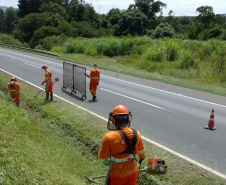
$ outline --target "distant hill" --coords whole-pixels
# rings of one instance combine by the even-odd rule
[[[1,9],[5,12],[9,7],[4,6],[0,6],[0,10]],[[16,10],[18,10],[18,8],[13,8]]]

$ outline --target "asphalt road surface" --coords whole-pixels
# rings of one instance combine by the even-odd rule
[[[0,70],[6,71],[42,88],[41,82],[44,80],[44,71],[39,69],[46,63],[52,72],[54,77],[58,76],[61,80],[57,83],[55,83],[53,88],[54,94],[97,114],[104,118],[108,119],[108,115],[116,105],[121,104],[126,106],[133,114],[131,126],[140,131],[144,139],[154,142],[162,147],[165,147],[172,152],[189,160],[226,179],[226,97],[219,96],[170,85],[111,72],[100,69],[101,77],[97,92],[97,101],[93,102],[92,97],[89,91],[89,78],[87,78],[86,85],[87,97],[84,101],[79,94],[71,95],[70,91],[62,91],[63,81],[63,61],[42,56],[12,50],[4,48],[0,48]],[[208,130],[203,128],[208,124],[212,110],[214,110],[214,122],[217,129],[213,131]],[[87,72],[91,71],[92,66],[82,66],[87,68]],[[43,92],[43,98],[46,96]]]

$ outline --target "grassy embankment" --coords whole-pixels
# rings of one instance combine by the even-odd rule
[[[0,73],[0,118],[1,122],[0,127],[0,184],[6,185],[17,184],[59,184],[64,185],[68,184],[79,185],[87,184],[83,175],[92,176],[96,176],[103,175],[107,169],[107,163],[99,160],[97,155],[102,137],[107,130],[105,121],[93,116],[86,112],[74,106],[70,105],[55,98],[53,102],[44,102],[44,94],[39,94],[36,99],[34,96],[39,91],[20,81],[19,81],[21,88],[21,103],[18,108],[7,93],[6,88],[10,76]],[[168,167],[168,173],[161,176],[152,176],[148,175],[144,178],[139,180],[139,185],[171,184],[190,185],[190,184],[221,185],[225,183],[204,170],[156,147],[145,142],[146,159],[143,163],[143,168],[147,162],[147,159],[155,155],[166,160]]]

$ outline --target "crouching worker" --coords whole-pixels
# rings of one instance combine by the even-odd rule
[[[144,160],[145,156],[144,147],[142,141],[140,132],[134,129],[130,128],[129,129],[132,116],[126,107],[122,105],[117,105],[119,106],[114,107],[113,111],[109,115],[108,126],[108,130],[115,130],[105,134],[102,140],[101,148],[98,154],[99,158],[104,160],[110,158],[110,164],[105,183],[105,185],[136,185],[137,180],[138,176],[138,169],[135,157],[137,153],[140,160]]]
[[[19,100],[19,92],[20,88],[19,84],[16,79],[15,77],[12,77],[10,81],[10,84],[9,82],[7,88],[10,92],[11,97],[12,97],[17,105],[19,105],[20,101]]]
[[[48,67],[47,65],[43,65],[41,69],[44,69],[45,73],[45,80],[41,83],[42,85],[46,84],[45,90],[46,92],[46,96],[45,100],[48,101],[49,99],[49,93],[50,95],[50,101],[53,101],[53,82],[51,76],[52,78],[52,73],[49,69],[48,71]]]

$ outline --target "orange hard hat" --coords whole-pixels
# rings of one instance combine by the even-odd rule
[[[11,81],[17,81],[15,77],[11,77]]]
[[[127,108],[125,106],[121,105],[118,105],[113,108],[113,113],[112,111],[109,115],[111,120],[113,124],[116,124],[116,119],[124,120],[128,120],[128,124],[130,124],[131,120],[131,112],[129,112]]]
[[[44,64],[41,69],[45,69],[49,67],[45,64]]]
[[[119,115],[129,115],[129,111],[128,110],[125,106],[121,105],[118,105],[113,108],[112,116]]]

